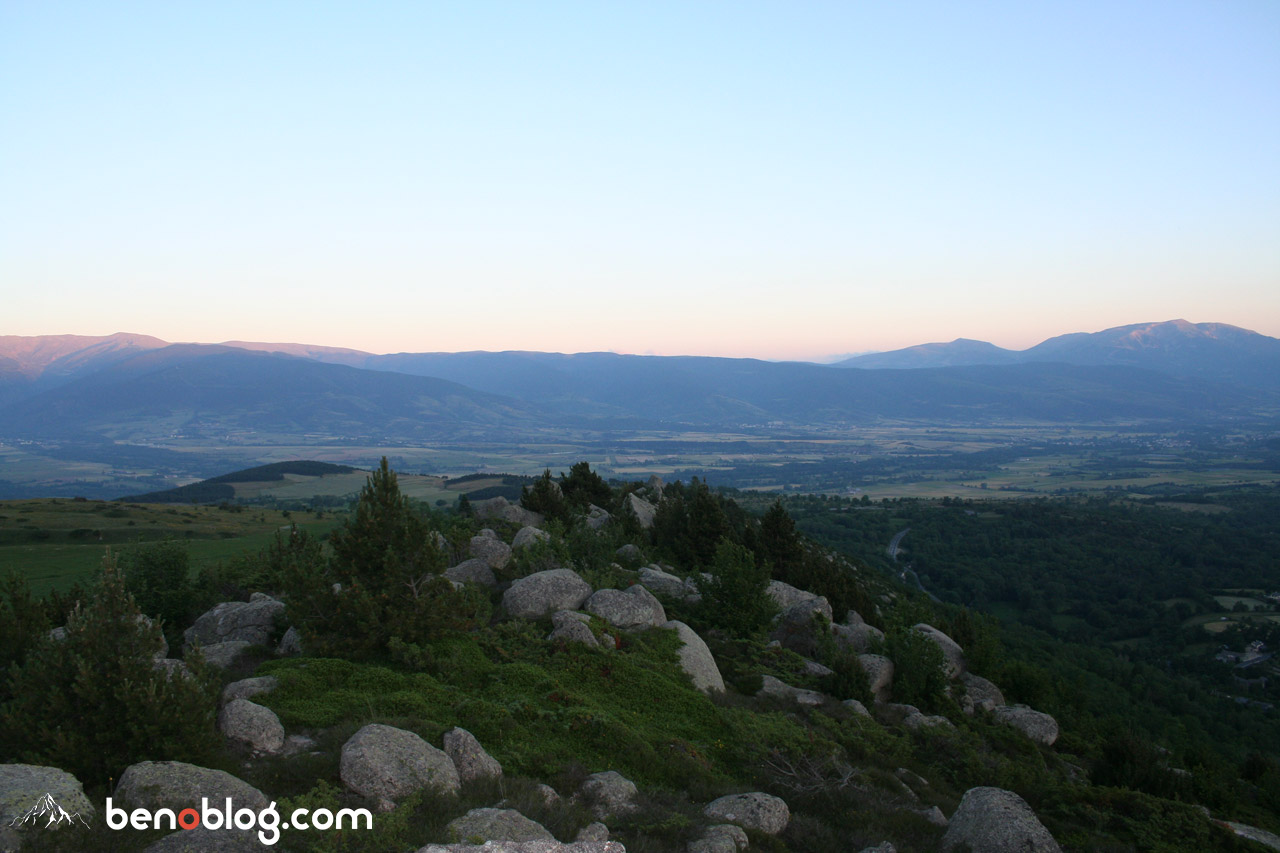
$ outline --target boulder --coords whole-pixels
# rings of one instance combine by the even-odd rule
[[[703,813],[709,819],[738,825],[746,829],[753,830],[776,836],[785,830],[790,820],[790,812],[786,803],[780,798],[760,792],[724,796],[713,801],[704,808]]]
[[[1001,705],[994,708],[992,714],[998,722],[1020,730],[1035,743],[1045,746],[1053,746],[1059,735],[1059,727],[1056,719],[1049,714],[1034,710],[1025,705],[1016,704],[1014,705]]]
[[[368,724],[358,731],[343,745],[340,758],[340,778],[349,789],[367,798],[377,801],[380,809],[386,810],[394,806],[395,802],[416,791],[431,786],[445,793],[456,793],[460,786],[458,772],[447,754],[432,746],[415,733],[380,724]]]
[[[935,643],[943,653],[949,678],[958,679],[966,670],[966,663],[962,648],[946,634],[935,628],[925,623],[919,623],[912,627],[927,637]]]
[[[242,641],[250,645],[267,645],[275,631],[277,618],[284,614],[285,604],[262,593],[254,593],[249,602],[222,602],[199,617],[193,625],[184,632],[184,646],[188,647],[197,642],[206,647],[215,644],[233,641]]]
[[[661,603],[644,586],[634,585],[623,591],[612,589],[598,590],[587,599],[584,607],[587,611],[604,619],[611,624],[624,630],[637,630],[664,625],[667,621],[665,611]]]
[[[164,671],[167,679],[171,679],[176,676],[189,677],[191,672],[183,660],[167,658],[153,661],[153,669]]]
[[[469,550],[470,556],[474,559],[482,559],[492,570],[501,569],[511,558],[512,548],[494,536],[486,536],[482,534],[471,538]]]
[[[474,517],[481,519],[491,518],[504,520],[518,525],[540,527],[544,520],[542,515],[511,503],[504,498],[500,496],[491,499],[473,502],[471,506]]]
[[[656,500],[660,500],[663,496],[665,483],[661,477],[656,474],[652,474],[649,478],[646,484],[651,493],[653,494]]]
[[[590,618],[588,614],[565,610],[559,611],[552,615],[553,630],[547,637],[547,641],[570,642],[576,642],[595,647],[599,647],[599,642],[588,625]]]
[[[608,523],[611,518],[611,514],[602,508],[593,504],[589,506],[586,516],[586,522],[589,528],[596,530],[600,530]]]
[[[989,680],[966,672],[961,676],[960,680],[966,690],[962,707],[965,713],[971,715],[978,709],[992,711],[997,707],[1005,704],[1004,696],[998,687]]]
[[[237,660],[252,647],[251,643],[241,640],[215,643],[201,647],[205,661],[209,666],[219,669],[227,669],[234,665]]]
[[[891,698],[892,685],[895,669],[892,660],[882,655],[866,654],[859,654],[858,659],[867,676],[869,689],[877,701],[886,702]]]
[[[238,699],[249,699],[254,696],[270,692],[276,689],[279,683],[276,676],[264,676],[244,679],[227,684],[222,691],[220,699],[221,703],[225,704]]]
[[[473,557],[455,566],[447,568],[443,573],[446,578],[457,583],[465,583],[470,582],[492,587],[497,585],[497,580],[492,567],[488,561],[479,557]]]
[[[276,714],[267,708],[242,698],[236,698],[224,705],[218,716],[218,729],[228,740],[249,748],[254,754],[278,754],[283,751],[285,737],[284,730]]]
[[[314,739],[308,736],[299,734],[286,736],[284,744],[283,753],[286,756],[292,756],[315,751],[318,744]]]
[[[627,495],[624,504],[634,515],[642,528],[647,529],[652,528],[656,512],[656,506],[632,493]]]
[[[512,809],[476,808],[450,822],[446,827],[447,836],[460,842],[507,841],[517,842],[534,841],[556,841],[551,833],[541,825]]]
[[[271,802],[262,792],[243,781],[223,771],[172,761],[145,761],[130,766],[121,774],[114,796],[132,806],[154,810],[163,807],[178,810],[200,803],[202,796],[212,803],[221,803],[230,797],[234,809],[249,808],[259,812]]]
[[[686,624],[680,621],[674,620],[665,623],[663,627],[675,630],[683,643],[679,653],[681,667],[690,677],[695,688],[705,693],[722,693],[725,689],[724,681],[711,652],[702,638]]]
[[[820,677],[825,677],[835,674],[831,668],[812,660],[803,659],[803,670],[804,674]]]
[[[689,843],[686,847],[687,853],[736,853],[747,848],[749,841],[744,830],[740,827],[732,824],[719,824],[707,828],[701,837]]]
[[[303,651],[301,635],[295,627],[291,626],[286,631],[276,649],[277,654],[283,656],[294,656],[301,655]]]
[[[781,581],[774,580],[769,583],[765,593],[773,599],[778,606],[780,611],[784,612],[793,606],[808,600],[819,598],[816,594],[792,586]]]
[[[561,802],[561,798],[554,788],[544,783],[539,783],[534,790],[540,797],[544,805],[549,808],[553,808]]]
[[[607,820],[611,817],[621,817],[635,812],[638,808],[634,802],[637,791],[635,784],[615,771],[606,771],[589,775],[581,786],[580,795],[595,816],[601,820]]]
[[[786,608],[778,617],[776,626],[770,635],[770,639],[778,641],[785,647],[804,656],[817,654],[821,632],[829,631],[832,614],[831,606],[825,597],[818,596],[799,601]],[[821,617],[821,624],[815,622],[815,617]]]
[[[594,822],[584,827],[577,832],[575,836],[575,842],[603,842],[608,841],[610,833],[608,827],[604,824],[600,822]]]
[[[855,699],[843,700],[841,704],[855,714],[870,717],[870,712],[863,703]]]
[[[897,853],[896,848],[891,842],[885,841],[878,845],[866,847],[859,853]]]
[[[903,726],[915,732],[926,728],[935,727],[952,729],[956,728],[946,717],[939,715],[927,715],[922,712],[906,715],[902,722]]]
[[[688,594],[688,588],[684,579],[664,571],[654,566],[644,566],[639,571],[639,584],[657,595],[673,599],[684,599]]]
[[[92,824],[95,813],[95,809],[84,793],[82,785],[73,775],[55,767],[23,764],[2,764],[0,768],[0,831],[19,821],[34,809],[40,810],[43,798],[49,796],[76,821],[76,814],[86,824]],[[44,826],[49,817],[40,816],[38,826]],[[7,840],[0,834],[0,844]]]
[[[460,782],[464,784],[479,779],[497,779],[502,777],[503,771],[501,764],[488,753],[471,733],[457,726],[443,735],[443,749],[455,766]],[[499,840],[525,840],[512,838]]]
[[[971,853],[1061,853],[1060,847],[1026,802],[1015,793],[992,787],[975,787],[966,792],[951,819],[941,845],[942,851],[950,851],[961,845],[967,845]]]
[[[866,652],[875,640],[883,640],[885,634],[879,629],[866,623],[856,611],[847,611],[845,623],[831,626],[833,633],[838,643],[859,653]]]
[[[639,547],[631,543],[627,543],[620,547],[615,552],[615,557],[620,561],[634,565],[642,561],[645,557]]]
[[[540,542],[550,542],[551,538],[550,534],[540,528],[532,526],[525,526],[520,529],[513,538],[511,545],[512,550],[520,550],[531,546]]]
[[[783,699],[796,702],[797,704],[811,706],[821,705],[825,700],[825,696],[818,692],[799,688],[789,685],[770,675],[763,675],[762,680],[762,686],[756,695],[760,697],[767,697]]]
[[[557,610],[577,610],[592,593],[591,587],[574,570],[561,568],[538,572],[515,581],[503,596],[503,606],[509,614],[517,618],[536,619]]]

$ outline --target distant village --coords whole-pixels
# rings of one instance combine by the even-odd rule
[[[1233,666],[1233,681],[1239,687],[1249,690],[1256,688],[1266,689],[1271,676],[1280,675],[1275,666],[1268,667],[1267,671],[1272,675],[1261,675],[1259,667],[1272,659],[1274,655],[1262,640],[1254,640],[1246,645],[1242,651],[1233,650],[1223,645],[1215,655],[1215,660]],[[1274,709],[1274,704],[1244,696],[1230,696],[1236,703],[1260,708],[1269,711]],[[1280,593],[1273,593],[1266,598],[1275,599]]]

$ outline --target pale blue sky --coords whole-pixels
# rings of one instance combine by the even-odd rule
[[[0,334],[141,332],[172,340],[286,340],[386,351],[489,349],[600,350],[803,358],[972,336],[1019,349],[1057,333],[1176,318],[1233,323],[1280,337],[1280,3],[1269,0],[1178,2],[607,3],[0,2]]]

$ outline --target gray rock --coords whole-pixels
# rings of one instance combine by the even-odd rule
[[[786,802],[777,797],[759,792],[723,796],[713,801],[704,808],[703,814],[710,819],[735,824],[744,828],[758,831],[771,835],[778,835],[786,829],[790,819],[790,812]]]
[[[272,849],[261,843],[255,831],[232,829],[209,830],[203,825],[191,830],[179,830],[164,837],[144,849],[143,853],[247,853]]]
[[[474,557],[454,566],[446,569],[443,574],[447,579],[460,583],[472,582],[492,587],[497,585],[497,580],[492,567],[488,561],[480,557]]]
[[[935,806],[918,813],[935,826],[944,827],[948,826],[949,821],[939,807]]]
[[[514,537],[511,544],[512,550],[520,550],[531,546],[540,542],[550,542],[551,538],[550,534],[539,528],[531,526],[525,526],[520,529]]]
[[[253,645],[267,645],[274,632],[277,618],[284,614],[285,604],[261,593],[255,593],[249,602],[222,602],[199,617],[193,625],[184,632],[184,646],[188,647],[197,641],[204,646],[233,641],[241,641]]]
[[[200,803],[201,797],[207,797],[211,803],[232,799],[234,809],[247,808],[259,811],[271,802],[262,792],[243,781],[223,771],[179,762],[163,761],[159,762],[145,761],[128,767],[121,775],[114,796],[134,807],[147,808],[153,810],[164,807],[178,810]]]
[[[449,837],[458,841],[509,841],[516,842],[539,841],[554,841],[552,834],[541,825],[512,809],[476,808],[469,811],[463,816],[455,819],[447,825],[446,832]]]
[[[1061,848],[1024,800],[1015,793],[992,787],[975,787],[966,792],[952,817],[942,841],[942,851],[949,851],[966,843],[972,853],[1061,853]]]
[[[190,671],[185,662],[178,659],[167,658],[153,661],[153,669],[165,671],[166,678],[171,679],[177,676],[186,677],[190,677]]]
[[[480,846],[465,844],[453,844],[447,845],[431,844],[419,849],[416,853],[626,853],[625,846],[615,841],[562,843],[555,841],[500,842],[493,841]]]
[[[512,504],[502,497],[496,497],[488,500],[472,502],[473,515],[479,519],[491,518],[504,520],[518,525],[540,527],[543,523],[544,519],[541,514],[528,510],[516,504]]]
[[[484,560],[491,569],[502,569],[510,559],[512,551],[511,547],[495,537],[480,535],[471,538],[469,553],[472,558]]]
[[[585,606],[587,611],[604,619],[611,624],[623,630],[638,630],[646,628],[662,626],[667,621],[664,609],[659,601],[643,586],[635,585],[624,591],[613,589],[598,590],[587,599]]]
[[[832,610],[828,600],[820,596],[800,601],[785,609],[778,617],[776,626],[770,635],[770,639],[779,641],[783,646],[804,656],[816,654],[819,650],[821,633],[831,631],[830,624]],[[821,617],[817,622],[814,617]]]
[[[959,678],[965,689],[965,696],[962,707],[966,714],[973,715],[977,709],[992,711],[997,707],[1005,704],[1004,696],[998,687],[990,681],[979,676],[966,672]]]
[[[575,837],[575,842],[604,842],[609,840],[610,833],[608,827],[604,824],[600,822],[594,822],[582,828],[578,831]]]
[[[665,623],[663,627],[675,630],[684,644],[679,651],[681,667],[690,677],[695,688],[705,693],[722,693],[725,689],[724,681],[712,654],[703,639],[686,624],[680,621],[674,620]]]
[[[282,753],[284,743],[284,730],[276,714],[269,709],[245,699],[234,699],[223,706],[218,716],[218,730],[230,741],[240,744],[261,755]]]
[[[824,677],[834,674],[834,670],[820,663],[807,659],[803,659],[803,672],[807,675],[811,675],[819,677]]]
[[[595,647],[599,647],[599,642],[588,625],[590,618],[589,614],[563,610],[552,615],[553,631],[547,637],[548,641],[569,642],[576,642]]]
[[[615,551],[615,556],[621,561],[633,564],[633,565],[643,560],[644,556],[640,548],[630,542],[620,547]]]
[[[538,572],[515,581],[503,596],[503,606],[509,614],[517,618],[536,619],[557,610],[577,610],[592,593],[591,586],[572,570],[563,568]]]
[[[871,847],[871,846],[863,848],[862,853],[897,853],[895,846],[890,841],[885,841],[878,845]]]
[[[795,702],[801,705],[812,706],[821,705],[827,697],[818,692],[799,688],[789,685],[770,675],[763,675],[762,680],[762,686],[756,695],[760,697],[766,697],[783,699]]]
[[[884,636],[883,632],[871,625],[862,622],[855,624],[837,624],[832,626],[832,633],[839,645],[859,653],[865,653],[876,640],[883,640]]]
[[[543,783],[536,786],[535,790],[541,798],[544,805],[550,808],[558,805],[561,801],[560,795],[549,785]]]
[[[296,734],[287,736],[284,743],[283,754],[286,756],[292,756],[315,751],[318,743],[312,738],[305,735]]]
[[[689,595],[689,586],[684,579],[653,566],[644,566],[639,571],[639,583],[651,592],[657,595],[678,600],[686,600]]]
[[[488,753],[471,733],[458,726],[443,735],[443,742],[444,751],[452,761],[457,771],[461,783],[465,784],[478,779],[497,779],[502,777],[503,771],[501,764]],[[512,838],[499,840],[525,840]]]
[[[608,523],[611,518],[611,514],[602,508],[592,504],[589,506],[586,518],[586,522],[589,527],[594,530],[600,530]]]
[[[221,693],[220,701],[225,704],[237,699],[249,699],[254,696],[274,691],[279,685],[278,679],[274,676],[264,676],[244,679],[227,684]]]
[[[731,824],[718,824],[707,828],[702,836],[687,845],[687,853],[736,853],[747,848],[749,843],[746,833],[741,827]]]
[[[1059,735],[1059,727],[1055,718],[1048,714],[1034,710],[1025,705],[998,705],[992,712],[997,721],[1021,731],[1034,742],[1046,746],[1053,746]]]
[[[841,704],[855,714],[870,717],[870,712],[860,700],[853,699],[843,700]]]
[[[775,602],[778,606],[780,611],[784,612],[793,606],[802,602],[818,598],[819,596],[806,590],[802,590],[781,581],[772,580],[765,591]]]
[[[907,728],[911,730],[916,731],[932,727],[938,727],[950,729],[956,728],[946,717],[938,715],[927,715],[922,713],[918,713],[913,715],[909,715],[903,719],[902,724]]]
[[[888,658],[880,655],[866,654],[861,654],[857,657],[868,678],[868,686],[877,701],[886,702],[890,699],[895,668],[893,662]]]
[[[647,486],[656,499],[660,500],[663,495],[664,489],[664,482],[662,478],[656,474],[652,474],[647,482]]]
[[[453,763],[445,753],[429,744],[415,733],[380,724],[368,724],[358,731],[342,747],[340,761],[340,778],[346,786],[358,794],[378,802],[380,810],[393,807],[396,801],[416,791],[431,786],[445,793],[456,793],[460,786],[459,776]]]
[[[942,652],[946,663],[948,677],[954,679],[959,678],[966,670],[966,663],[962,648],[952,639],[947,635],[939,630],[925,623],[919,623],[912,627],[927,637],[935,643]]]
[[[201,647],[205,661],[209,666],[219,669],[228,669],[253,645],[246,641],[238,640],[211,644]]]
[[[606,771],[589,775],[581,786],[580,793],[594,815],[601,820],[607,820],[611,817],[619,817],[634,813],[638,808],[634,802],[637,791],[635,784],[615,771]]]
[[[84,793],[82,785],[73,775],[54,767],[23,764],[2,764],[0,768],[0,830],[8,828],[10,824],[24,816],[47,795],[72,816],[79,815],[85,824],[93,824],[95,809]],[[13,829],[14,843],[20,843],[21,834]],[[0,843],[9,840],[0,835]]]
[[[647,529],[652,528],[656,511],[656,506],[632,493],[627,495],[624,504],[633,512],[642,528]]]
[[[303,649],[301,635],[295,627],[290,626],[286,631],[276,649],[277,654],[283,656],[296,656],[303,654]]]

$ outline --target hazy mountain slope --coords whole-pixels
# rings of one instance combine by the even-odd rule
[[[389,436],[457,436],[499,427],[504,428],[540,422],[530,407],[438,379],[370,371],[218,346],[175,345],[139,355],[13,405],[0,415],[0,429],[11,435],[65,436],[100,435],[116,438],[135,438],[183,433],[226,439],[228,432],[246,432],[378,438]]]
[[[929,343],[892,351],[858,356],[835,363],[831,366],[873,369],[896,369],[1018,363],[1019,355],[1017,351],[1004,349],[987,342],[961,338],[947,343]]]
[[[85,375],[142,352],[169,345],[159,339],[144,335],[118,333],[107,336],[50,335],[46,336],[0,336],[0,402],[11,402],[65,382],[79,375]]]

